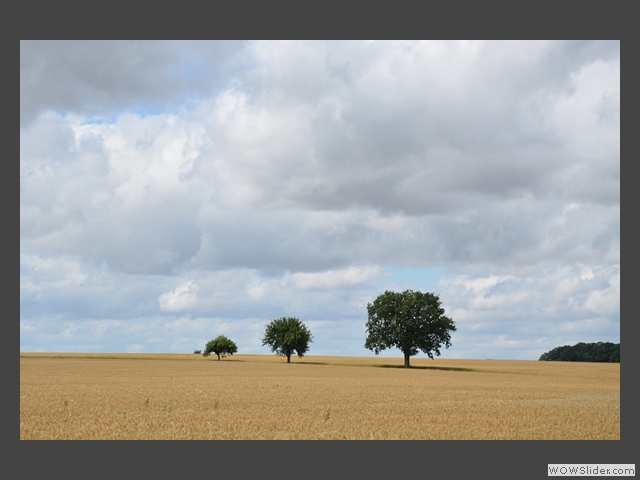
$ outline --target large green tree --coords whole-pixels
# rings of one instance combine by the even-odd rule
[[[307,327],[298,319],[294,317],[282,317],[271,321],[267,326],[265,332],[262,345],[269,345],[272,351],[278,355],[287,357],[287,363],[290,363],[290,358],[293,353],[297,353],[300,358],[309,350],[309,343],[312,343],[313,338],[311,333]]]
[[[440,356],[440,347],[444,345],[447,348],[451,346],[451,333],[457,330],[452,319],[447,317],[438,296],[432,293],[425,293],[418,291],[407,290],[402,293],[387,291],[375,299],[373,303],[367,303],[368,319],[366,324],[367,338],[364,346],[378,354],[383,350],[394,347],[402,351],[404,356],[404,367],[410,367],[410,357],[416,355],[419,350],[425,353],[432,359],[434,354]]]
[[[207,343],[204,350],[203,355],[205,357],[212,353],[216,354],[219,361],[222,356],[231,355],[237,352],[237,345],[232,340],[227,337],[223,335],[219,335],[219,336],[212,340]]]

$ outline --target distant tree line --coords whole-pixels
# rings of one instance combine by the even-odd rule
[[[586,362],[609,362],[620,363],[620,343],[603,342],[589,343],[580,342],[573,346],[568,345],[557,347],[550,351],[543,354],[538,361],[563,361]]]

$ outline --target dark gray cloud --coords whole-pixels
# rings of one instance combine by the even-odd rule
[[[20,44],[21,125],[28,123],[44,110],[52,110],[104,117],[129,109],[155,110],[174,109],[190,98],[211,94],[226,84],[239,68],[246,67],[245,58],[239,54],[243,47],[242,42],[139,41],[28,41],[22,40]]]

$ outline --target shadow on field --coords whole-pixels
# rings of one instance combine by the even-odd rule
[[[374,365],[375,367],[382,368],[394,368],[411,370],[412,369],[436,370],[459,371],[467,371],[472,372],[479,371],[471,368],[456,367],[436,366],[411,366],[407,368],[402,365]]]
[[[472,368],[437,366],[411,366],[405,369],[404,365],[378,364],[343,364],[323,362],[296,361],[294,364],[314,365],[337,366],[349,366],[381,368],[392,368],[412,370],[437,370],[458,371],[477,372],[481,370],[472,369]]]
[[[227,358],[219,360],[218,361],[215,357],[211,359],[206,359],[215,363],[221,362],[219,363],[226,362],[236,362],[245,363],[246,361],[247,360],[237,359],[233,359]]]

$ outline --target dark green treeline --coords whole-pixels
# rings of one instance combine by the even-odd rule
[[[586,362],[611,362],[620,363],[620,343],[603,342],[589,343],[580,342],[573,346],[568,345],[557,347],[550,351],[543,354],[539,359],[541,361],[563,361]]]

